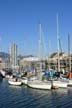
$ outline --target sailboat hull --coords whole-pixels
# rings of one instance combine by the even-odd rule
[[[13,79],[9,79],[8,82],[11,86],[12,85],[18,86],[22,85],[22,82],[20,81],[16,81]]]
[[[53,86],[61,88],[67,88],[68,83],[67,82],[59,81],[53,81]]]
[[[48,82],[47,80],[47,82],[36,80],[32,81],[28,81],[28,86],[32,88],[40,89],[44,89],[47,90],[51,89],[51,82],[50,81]]]
[[[21,80],[23,84],[27,85],[28,80],[27,77],[23,77]]]
[[[69,79],[68,86],[72,86],[72,79]]]

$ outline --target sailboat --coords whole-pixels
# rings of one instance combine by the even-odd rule
[[[68,34],[68,50],[69,62],[68,61],[69,65],[69,71],[68,69],[69,73],[69,78],[65,78],[62,76],[60,76],[61,80],[68,83],[67,85],[70,86],[72,86],[72,76],[71,65],[71,61],[70,48],[70,34]]]
[[[39,28],[40,32],[40,36],[39,43],[39,59],[40,69],[38,73],[37,79],[33,80],[29,80],[27,83],[29,87],[33,88],[40,89],[50,90],[52,86],[52,85],[51,81],[46,81],[42,80],[42,74],[43,76],[42,71],[42,67],[41,58],[42,60],[41,56],[43,52],[41,52],[42,45],[41,47],[42,43],[42,39],[41,28],[41,24],[39,24],[40,26],[39,25],[40,30]]]
[[[70,50],[71,52],[70,47],[70,34],[68,34],[68,50],[69,62],[69,72],[70,70],[69,74],[68,85],[68,86],[72,86],[72,76],[71,63],[71,57]]]
[[[18,86],[22,85],[22,84],[21,80],[15,78],[14,80],[14,78],[10,78],[8,81],[9,84],[12,85]]]
[[[67,88],[68,82],[66,81],[64,81],[60,79],[56,80],[53,81],[53,86],[55,86],[56,88],[56,86],[60,88]],[[57,41],[58,53],[58,72],[60,72],[60,65],[59,52],[59,35],[58,22],[58,13],[57,15]]]
[[[22,85],[22,83],[21,79],[20,79],[15,76],[16,77],[12,76],[8,79],[8,84],[16,86],[18,86]]]

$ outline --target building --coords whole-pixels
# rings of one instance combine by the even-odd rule
[[[10,44],[10,50],[9,48],[10,56],[10,64],[12,68],[16,68],[18,65],[17,57],[18,53],[18,48],[16,44],[15,43],[11,43],[13,44]]]
[[[56,69],[57,71],[58,67],[58,58],[60,62],[60,69],[63,69],[68,70],[69,66],[68,64],[70,63],[68,62],[69,60],[68,54],[63,53],[59,53],[59,59],[58,57],[58,53],[56,53],[58,52],[54,53],[50,56],[49,61],[51,68]]]
[[[31,65],[35,64],[40,60],[36,57],[25,57],[21,59],[20,64],[21,66],[25,67],[29,67],[30,66],[31,68]]]

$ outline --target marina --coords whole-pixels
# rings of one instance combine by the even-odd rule
[[[71,31],[72,25],[72,1],[70,0],[0,0],[0,108],[72,108],[72,41],[71,43],[72,37],[72,29]]]
[[[48,91],[50,90],[42,90],[27,88],[29,87],[22,85],[24,86],[14,86],[8,85],[8,83],[6,79],[3,79],[3,81],[0,81],[0,105],[1,108],[9,108],[7,107],[14,108],[30,108],[28,107],[33,108],[45,108],[43,107],[48,108],[71,108],[72,104],[72,88],[70,87],[66,89],[59,89]]]

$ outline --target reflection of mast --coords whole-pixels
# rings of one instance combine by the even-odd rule
[[[68,51],[69,63],[69,71],[71,71],[71,61],[70,50],[70,34],[68,34]]]
[[[60,71],[60,65],[59,52],[59,31],[58,18],[58,13],[57,15],[57,41],[58,53],[58,71]]]

